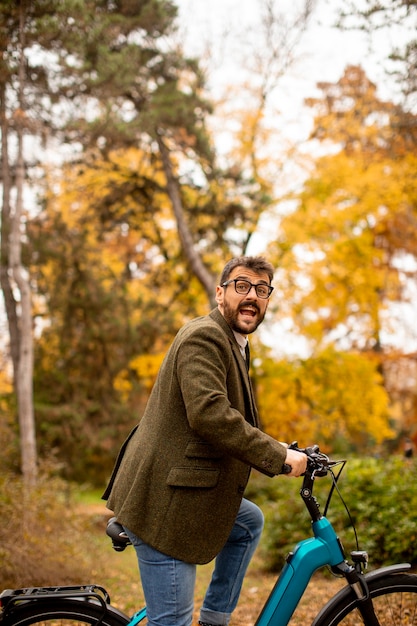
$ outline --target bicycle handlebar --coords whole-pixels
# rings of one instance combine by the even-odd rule
[[[306,473],[314,474],[316,476],[326,476],[328,472],[328,468],[333,464],[330,460],[328,456],[321,452],[317,444],[302,449],[298,447],[298,442],[294,441],[287,448],[306,454],[307,456],[307,468]],[[292,469],[291,465],[284,463],[281,470],[281,474],[289,474]]]
[[[293,442],[288,448],[301,452],[307,455],[307,466],[305,471],[302,475],[303,481],[300,494],[313,522],[317,521],[323,517],[321,513],[319,504],[313,494],[313,489],[315,478],[327,476],[330,471],[333,477],[333,485],[330,491],[325,508],[324,515],[325,517],[329,505],[333,490],[338,478],[333,475],[333,467],[340,464],[344,465],[343,461],[330,460],[328,456],[321,452],[318,445],[309,446],[304,449],[300,449],[297,442]],[[287,464],[284,464],[284,472],[291,471],[291,467]]]

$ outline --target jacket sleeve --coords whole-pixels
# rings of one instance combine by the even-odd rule
[[[270,476],[279,474],[286,457],[286,447],[248,422],[244,413],[244,385],[240,369],[232,350],[229,339],[216,323],[210,327],[196,327],[184,337],[177,353],[177,372],[187,416],[190,426],[201,438],[217,447],[222,453],[227,454]]]

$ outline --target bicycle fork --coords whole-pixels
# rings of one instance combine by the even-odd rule
[[[358,601],[357,608],[361,615],[366,626],[379,626],[380,623],[375,613],[372,600],[366,580],[365,576],[362,575],[362,567],[366,567],[368,556],[366,552],[358,551],[351,553],[355,566],[350,565],[345,562],[338,564],[331,569],[336,574],[343,575],[353,591]]]

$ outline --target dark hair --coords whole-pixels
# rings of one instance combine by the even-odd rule
[[[251,270],[257,273],[266,273],[268,276],[271,284],[274,274],[274,268],[264,257],[258,256],[240,256],[232,259],[226,264],[220,278],[220,285],[227,281],[233,270],[237,267],[243,267]]]

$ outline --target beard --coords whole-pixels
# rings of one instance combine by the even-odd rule
[[[235,309],[226,301],[223,302],[223,316],[231,328],[236,332],[246,335],[254,332],[265,318],[266,309],[263,314],[256,303],[249,301],[244,301]],[[251,322],[241,322],[239,318],[239,311],[248,307],[255,308],[256,312]]]

